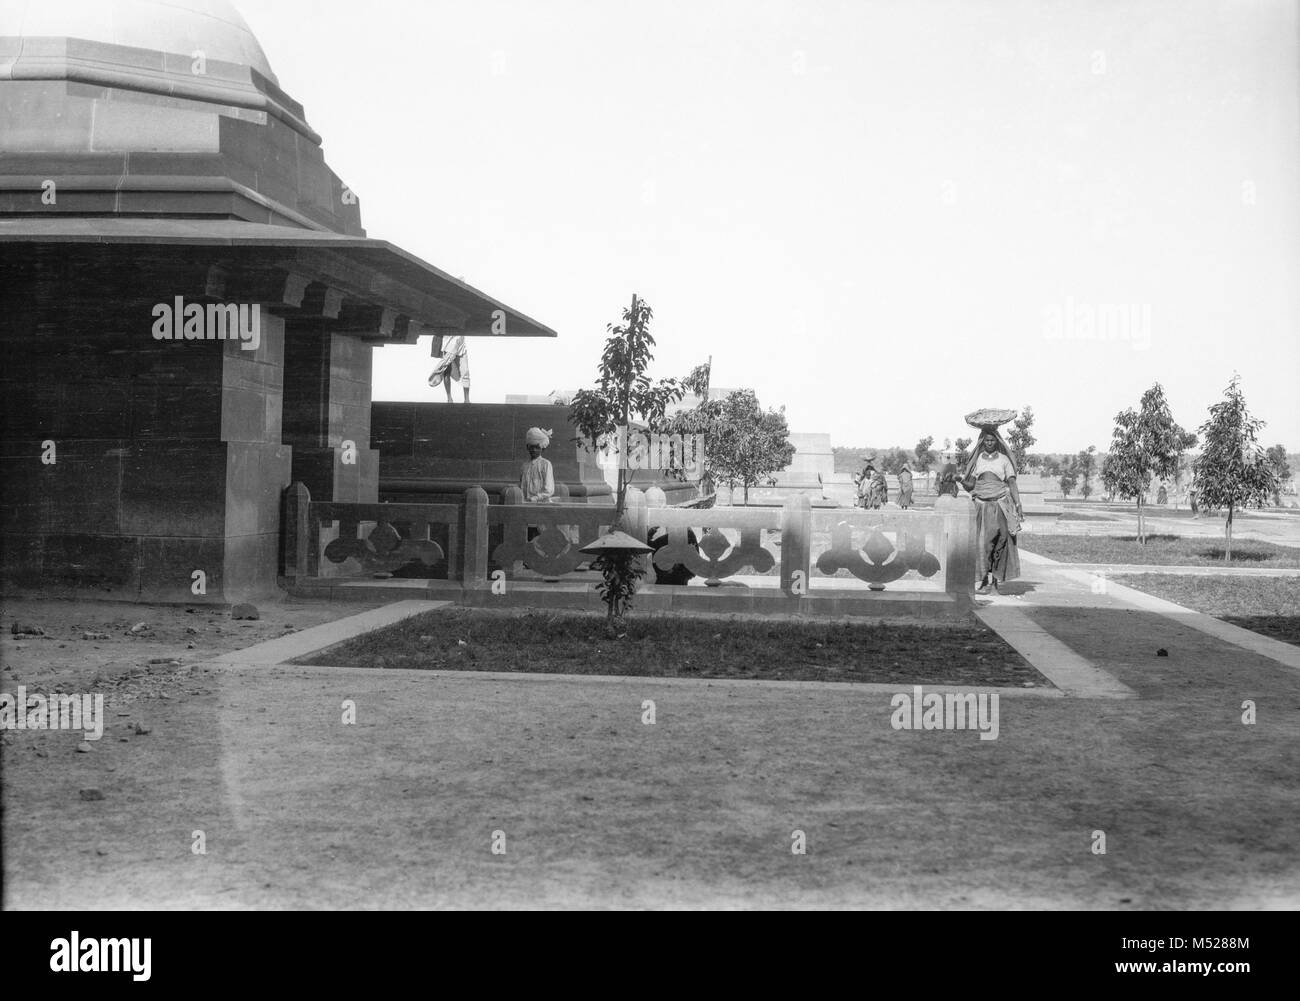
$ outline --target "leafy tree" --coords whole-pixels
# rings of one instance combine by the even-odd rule
[[[1078,477],[1075,459],[1069,458],[1062,463],[1060,468],[1059,487],[1066,498],[1076,488]]]
[[[1277,471],[1257,442],[1257,435],[1266,423],[1250,416],[1239,383],[1239,377],[1235,374],[1225,392],[1225,399],[1209,408],[1210,417],[1199,429],[1204,438],[1204,448],[1193,467],[1198,497],[1209,509],[1226,509],[1225,534],[1225,563],[1231,560],[1233,514],[1236,508],[1264,504],[1279,488]]]
[[[1266,453],[1267,459],[1272,466],[1277,476],[1277,485],[1274,491],[1274,505],[1281,505],[1281,493],[1287,481],[1291,479],[1293,475],[1290,466],[1286,447],[1278,444],[1269,448]]]
[[[1085,500],[1089,497],[1092,491],[1091,480],[1096,470],[1096,446],[1089,446],[1088,448],[1079,452],[1075,459],[1075,468],[1082,481],[1080,488],[1080,493]]]
[[[570,421],[594,451],[599,450],[602,439],[607,441],[635,421],[641,421],[653,430],[663,419],[667,406],[682,399],[683,389],[676,380],[668,379],[652,384],[646,372],[653,358],[654,339],[648,330],[653,311],[646,302],[633,295],[630,307],[622,312],[622,324],[606,326],[609,334],[603,350],[596,387],[592,390],[582,389],[575,394],[570,407]],[[619,466],[614,525],[622,526],[626,508],[627,488],[635,471]]]
[[[1194,434],[1189,432],[1184,434],[1181,444],[1183,451],[1179,458],[1173,477],[1173,482],[1176,489],[1180,489],[1183,483],[1191,478],[1193,458],[1185,451],[1196,446],[1198,437]]]
[[[1197,440],[1174,421],[1162,387],[1157,383],[1143,394],[1138,412],[1128,408],[1116,416],[1111,448],[1102,467],[1102,480],[1109,492],[1123,499],[1135,499],[1137,504],[1139,542],[1144,545],[1146,541],[1143,506],[1153,478],[1172,478],[1177,471],[1180,457],[1185,449],[1194,445]]]
[[[616,634],[618,625],[632,605],[637,582],[646,573],[639,557],[629,553],[615,553],[599,556],[591,562],[591,569],[601,574],[601,580],[596,587],[607,608],[606,635],[612,639]]]
[[[1030,429],[1035,421],[1031,407],[1026,406],[1021,415],[1013,421],[1011,429],[1007,436],[1007,443],[1015,467],[1018,471],[1023,467],[1026,453],[1029,447],[1037,441],[1036,437],[1031,434]]]
[[[915,448],[916,472],[927,472],[934,463],[936,456],[931,446],[935,443],[933,436],[927,436],[920,439]]]
[[[969,449],[973,441],[971,437],[957,438],[955,443],[956,450],[955,463],[960,471],[968,460],[970,454]]]
[[[709,390],[711,374],[711,356],[709,361],[702,365],[696,367],[682,380],[681,384],[684,391],[700,397],[702,401],[707,401]]]
[[[663,434],[700,435],[704,443],[703,484],[724,483],[733,488],[738,484],[743,487],[746,505],[750,486],[773,482],[772,474],[787,467],[795,454],[783,412],[763,411],[753,390],[737,390],[721,400],[705,400],[692,409],[680,412],[660,423],[658,430]]]
[[[900,472],[904,466],[914,461],[914,455],[906,450],[895,446],[878,453],[877,466],[886,473],[896,474]]]

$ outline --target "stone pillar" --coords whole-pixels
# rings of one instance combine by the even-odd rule
[[[309,518],[310,495],[305,485],[296,481],[284,490],[283,497],[283,532],[284,550],[282,558],[282,575],[294,579],[306,576],[308,571]]]
[[[465,590],[480,590],[488,588],[488,497],[483,488],[475,486],[465,492],[463,544],[464,548],[463,561],[463,586]]]
[[[945,557],[945,589],[950,592],[966,591],[974,585],[976,573],[975,544],[975,513],[974,504],[967,494],[961,493],[956,498],[945,495],[936,498],[935,511],[944,517]]]
[[[323,331],[319,321],[297,320],[289,322],[285,345],[283,442],[293,446],[293,478],[305,483],[315,500],[356,503],[377,503],[379,453],[370,447],[372,346],[357,336]]]
[[[811,502],[805,494],[787,498],[783,506],[781,536],[780,586],[785,594],[796,597],[808,594],[811,566]],[[796,574],[803,574],[799,580]]]
[[[627,490],[625,520],[627,534],[641,542],[645,542],[647,534],[647,496],[638,488],[630,487]],[[646,554],[637,559],[644,573],[653,577],[653,568],[651,562],[651,554]]]

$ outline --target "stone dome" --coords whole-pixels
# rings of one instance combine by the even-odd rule
[[[207,59],[247,66],[278,86],[278,81],[258,41],[230,0],[8,0],[0,6],[0,37],[63,37],[187,56],[200,49]]]

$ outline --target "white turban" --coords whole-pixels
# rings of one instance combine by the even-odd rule
[[[544,430],[534,426],[527,431],[525,440],[527,445],[537,445],[543,449],[549,447],[551,437],[553,432],[549,430]]]

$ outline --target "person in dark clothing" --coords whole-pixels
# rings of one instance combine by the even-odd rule
[[[940,475],[937,491],[938,496],[950,496],[954,498],[958,496],[957,471],[955,463],[948,463],[943,468]]]
[[[675,564],[668,570],[662,570],[655,564],[655,583],[669,585],[686,585],[696,575],[683,564]],[[647,543],[657,552],[669,544],[669,532],[653,526],[647,533]],[[692,529],[687,529],[687,543],[698,552],[698,538]]]

